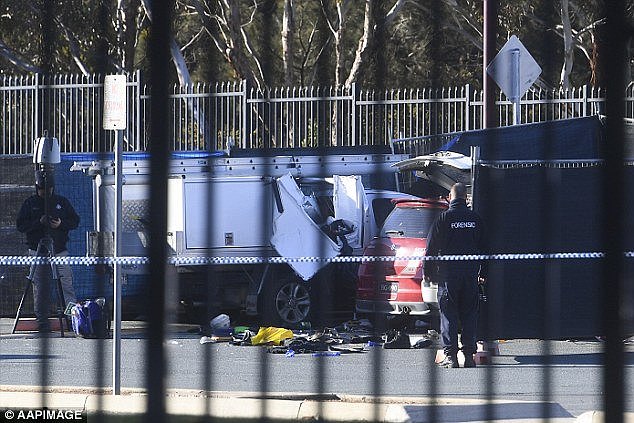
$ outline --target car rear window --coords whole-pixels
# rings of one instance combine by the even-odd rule
[[[380,237],[398,237],[421,238],[426,238],[430,228],[436,218],[442,211],[441,209],[420,207],[396,207],[387,218],[381,230]]]
[[[394,209],[394,205],[391,198],[377,198],[372,201],[372,208],[374,212],[374,216],[377,227],[382,226],[390,212]]]

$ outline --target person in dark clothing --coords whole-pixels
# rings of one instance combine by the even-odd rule
[[[30,255],[50,255],[48,251],[38,251],[40,241],[46,236],[50,236],[53,242],[53,255],[58,256],[68,256],[67,245],[69,231],[78,227],[80,219],[68,199],[54,193],[54,183],[50,175],[47,182],[41,172],[36,172],[36,193],[24,200],[17,217],[16,226],[18,230],[26,235],[26,241]],[[50,288],[50,265],[36,265],[32,275],[35,315],[41,331],[48,331],[48,316],[47,312]],[[76,302],[76,296],[73,288],[72,271],[69,265],[63,264],[55,264],[62,289],[65,304]]]
[[[458,346],[458,331],[461,324],[462,329],[461,336],[462,348],[465,358],[464,367],[475,367],[473,356],[476,351],[476,329],[479,304],[479,294],[478,283],[484,283],[486,279],[486,265],[485,261],[465,260],[425,260],[423,269],[425,280],[438,282],[438,300],[440,311],[441,338],[446,358],[438,364],[442,367],[455,368],[459,366],[457,358]],[[449,209],[440,214],[430,229],[427,239],[426,256],[477,255],[485,253],[484,230],[482,220],[478,214],[468,208],[466,202],[466,188],[464,184],[458,183],[452,186],[450,193],[450,204]]]

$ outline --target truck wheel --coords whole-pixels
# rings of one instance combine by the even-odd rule
[[[300,322],[309,320],[311,309],[311,300],[308,285],[295,275],[277,280],[269,280],[266,285],[264,294],[262,298],[262,318],[265,323],[269,325],[281,327],[296,327]]]

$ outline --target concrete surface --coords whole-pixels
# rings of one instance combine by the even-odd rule
[[[204,397],[198,392],[173,391],[166,394],[166,409],[171,421],[177,418],[185,418],[193,416],[210,416],[216,419],[237,419],[241,421],[258,421],[264,416],[273,421],[379,422],[473,421],[466,416],[480,414],[488,405],[483,401],[437,398],[436,416],[432,419],[432,403],[424,399],[388,398],[378,403],[372,403],[367,398],[352,396],[328,400],[287,398],[282,395],[277,398],[259,398],[256,393],[249,395]],[[113,417],[142,415],[146,409],[146,394],[137,392],[124,392],[118,396],[90,393],[52,392],[18,391],[21,387],[14,387],[14,391],[0,392],[0,409],[24,409],[74,409],[86,412],[89,420],[98,413]],[[498,414],[510,405],[521,413],[515,415],[508,411],[495,421],[532,421],[518,416],[525,415],[527,409],[542,410],[542,403],[494,401],[492,405]],[[571,422],[576,419],[556,418],[552,422]]]
[[[494,414],[496,422],[536,422],[544,420],[526,417],[532,414],[539,415],[544,409],[544,403],[516,401],[490,401],[467,399],[437,398],[435,403],[425,398],[386,397],[375,403],[369,397],[349,395],[344,396],[324,395],[319,398],[305,398],[296,394],[271,396],[262,399],[258,393],[217,393],[207,396],[198,391],[171,390],[166,393],[166,412],[170,416],[169,421],[186,421],[192,417],[207,416],[222,420],[259,421],[264,415],[271,422],[297,422],[314,421],[337,422],[425,422],[440,421],[447,422],[482,421],[475,416],[486,416],[488,411]],[[140,416],[145,413],[147,405],[147,395],[141,390],[122,390],[121,395],[113,396],[106,390],[97,393],[95,389],[80,393],[75,388],[53,387],[42,393],[39,387],[3,386],[0,395],[0,410],[7,411],[49,409],[80,410],[86,413],[89,422],[99,413],[110,418]],[[576,418],[550,418],[549,422],[560,423],[566,422],[595,423],[604,422],[603,413],[596,411],[589,411]],[[634,413],[624,413],[624,423],[634,423]]]
[[[313,421],[336,422],[467,422],[488,421],[522,423],[543,421],[545,419],[532,417],[544,415],[544,410],[551,410],[549,421],[555,423],[573,422],[586,423],[597,423],[605,421],[603,413],[592,409],[576,417],[562,417],[558,412],[558,404],[532,401],[508,400],[485,400],[465,398],[437,398],[433,401],[424,397],[381,397],[376,401],[371,397],[363,395],[280,393],[269,393],[264,399],[259,392],[206,392],[198,390],[179,389],[166,391],[165,402],[168,421],[189,422],[204,416],[223,421],[261,421],[263,417],[272,422],[300,422]],[[147,395],[143,389],[122,389],[121,395],[115,396],[107,389],[54,386],[44,390],[38,386],[12,385],[0,385],[0,414],[8,411],[49,409],[79,410],[85,413],[91,422],[97,414],[106,415],[105,421],[140,421],[147,408]],[[141,322],[123,322],[123,329],[129,336],[141,335],[147,325]],[[12,319],[0,319],[0,333],[8,333],[6,329],[12,325]],[[168,332],[185,331],[192,328],[186,325],[170,326]],[[634,413],[625,413],[623,422],[634,423]],[[9,337],[29,337],[29,334],[17,334]],[[0,415],[1,420],[7,416]]]

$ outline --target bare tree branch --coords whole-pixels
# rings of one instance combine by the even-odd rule
[[[12,49],[8,46],[0,39],[0,55],[17,67],[28,72],[41,73],[42,71],[39,67],[33,64],[26,59],[20,56],[16,51]]]
[[[320,0],[321,8],[322,13],[327,24],[332,34],[335,35],[336,31],[327,13],[326,12],[326,5],[324,4],[324,0]]]
[[[483,36],[482,27],[474,18],[471,14],[462,7],[457,4],[457,2],[450,0],[443,0],[451,9],[457,15],[470,27],[478,34],[480,38]]]
[[[190,41],[185,44],[181,47],[181,51],[184,51],[190,46],[205,32],[206,32],[204,27],[203,26],[190,40]]]
[[[381,24],[381,25],[385,26],[389,26],[394,20],[401,10],[404,4],[405,4],[405,0],[397,0],[395,4],[392,7],[386,14],[386,15]]]
[[[181,51],[174,38],[170,36],[170,50],[173,62],[175,66],[179,80],[180,85],[191,85],[191,78],[185,59]],[[141,0],[144,11],[150,21],[152,21],[152,8],[151,4],[152,0]]]
[[[606,23],[605,18],[601,18],[587,25],[579,30],[572,29],[572,46],[578,49],[583,53],[587,60],[593,75],[591,79],[595,80],[596,63],[594,63],[594,59],[588,48],[585,44],[583,38],[586,34],[590,34],[591,41],[589,45],[594,45],[594,32],[597,28]],[[533,14],[525,15],[533,21],[546,28],[548,27],[544,20]],[[558,25],[554,28],[551,28],[552,32],[561,38],[564,39],[563,25]]]
[[[265,84],[265,79],[264,75],[260,61],[255,52],[253,48],[249,37],[245,30],[242,24],[240,27],[240,32],[245,47],[250,55],[250,57],[255,64],[258,71],[257,79],[260,83],[262,88]],[[236,12],[238,10],[237,5],[238,4],[234,3]]]
[[[242,28],[246,27],[252,23],[253,23],[256,12],[257,12],[258,6],[257,0],[253,0],[253,6],[251,14],[248,21],[241,25]]]
[[[344,86],[349,87],[353,82],[357,80],[361,70],[367,60],[367,57],[374,43],[376,30],[380,27],[384,28],[390,25],[401,10],[406,0],[397,0],[383,18],[378,22],[373,22],[373,15],[374,0],[366,0],[365,5],[363,31],[362,35],[359,40],[354,59],[349,74],[345,81]]]
[[[233,0],[222,0],[219,2],[220,10],[218,14],[206,13],[202,3],[198,0],[190,0],[198,12],[203,24],[206,28],[207,32],[212,38],[217,48],[240,77],[244,79],[261,90],[264,86],[264,79],[259,60],[256,56],[252,47],[248,36],[242,25],[237,1]],[[251,58],[257,69],[257,74],[253,69],[245,52],[249,53]],[[222,38],[222,40],[213,35],[216,29]],[[212,24],[212,20],[216,22],[216,25]]]
[[[344,24],[349,10],[351,6],[351,0],[345,0],[336,2],[337,18],[336,24],[332,22],[328,14],[328,9],[323,0],[320,0],[321,10],[324,17],[334,39],[335,51],[335,73],[334,78],[336,87],[340,87],[343,77],[344,67],[342,51],[343,40],[343,36],[345,28]],[[328,44],[330,37],[327,42]]]
[[[77,66],[82,74],[86,76],[90,74],[87,69],[81,58],[81,50],[79,46],[79,42],[77,37],[73,33],[56,15],[53,20],[57,26],[62,29],[62,32],[68,42],[69,46],[69,51],[74,62]],[[29,6],[34,13],[40,14],[41,12],[33,3],[29,2]]]
[[[301,62],[300,67],[300,83],[305,84],[304,76],[305,70],[308,65],[308,63],[312,49],[313,44],[315,35],[316,34],[317,24],[313,22],[312,28],[309,35],[308,40],[305,45],[301,36],[299,39],[299,43],[302,48],[304,52]],[[313,72],[313,81],[316,74]]]
[[[199,0],[192,0],[193,6],[197,12],[197,13],[203,24],[203,27],[207,33],[211,38],[219,52],[224,55],[229,48],[225,41],[218,38],[212,30],[216,25],[219,29],[221,25],[220,20],[221,18],[217,15],[212,17],[203,6]]]

